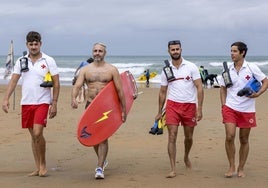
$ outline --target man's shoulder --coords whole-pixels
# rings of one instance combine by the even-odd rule
[[[198,66],[194,63],[188,60],[183,59],[183,64],[184,64],[189,67],[196,69],[199,71],[199,70]]]
[[[105,68],[109,69],[109,70],[113,71],[117,70],[117,67],[115,65],[105,62],[104,67]]]
[[[42,52],[41,51],[42,54],[42,58],[47,60],[50,61],[55,61],[53,57],[46,54]]]
[[[255,63],[253,62],[252,62],[245,61],[246,66],[249,66],[249,68],[253,68],[251,67],[255,68],[259,66]]]
[[[193,65],[191,64],[196,65],[194,63],[190,61],[183,58],[182,57],[182,63],[184,64],[186,64]]]

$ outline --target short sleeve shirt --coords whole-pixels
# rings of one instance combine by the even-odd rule
[[[42,52],[42,57],[34,63],[32,63],[30,58],[28,58],[28,55],[24,56],[28,59],[28,63],[29,71],[25,72],[21,72],[20,61],[21,57],[15,62],[13,74],[17,74],[21,75],[22,87],[22,92],[21,105],[25,105],[46,104],[51,104],[51,89],[49,88],[40,87],[40,84],[43,83],[44,77],[46,73],[50,72],[52,76],[59,74],[59,73],[55,60],[51,57],[43,53]]]
[[[266,78],[266,75],[261,71],[257,65],[244,61],[244,62],[240,70],[237,72],[233,64],[230,65],[229,68],[230,75],[233,85],[232,87],[228,88],[227,89],[226,105],[231,108],[240,112],[255,112],[255,99],[253,98],[249,98],[245,96],[239,97],[241,96],[237,96],[238,91],[244,88],[245,86],[253,76],[259,81],[261,82],[262,80]],[[222,76],[219,80],[221,86],[225,86],[225,84],[222,78]]]
[[[196,100],[196,95],[197,91],[193,81],[201,78],[200,75],[198,67],[193,63],[188,61],[183,58],[182,57],[182,62],[179,68],[177,68],[170,63],[173,72],[176,79],[175,81],[169,82],[168,82],[165,74],[163,70],[162,69],[161,78],[161,85],[164,86],[168,86],[168,92],[167,99],[171,100],[175,102],[188,103],[196,103],[197,99]]]

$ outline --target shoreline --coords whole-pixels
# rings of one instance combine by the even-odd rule
[[[137,81],[136,79],[136,84],[138,88],[146,88],[146,84],[145,81]],[[4,80],[5,79],[0,79],[0,86],[7,86],[9,82],[10,79]],[[152,82],[150,82],[150,88],[160,88],[160,83]],[[71,82],[62,82],[60,83],[62,87],[72,87],[72,86]],[[21,84],[19,79],[18,85],[22,85]]]

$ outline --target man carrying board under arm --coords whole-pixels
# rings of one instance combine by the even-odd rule
[[[88,92],[85,98],[87,101],[86,108],[90,103],[97,95],[110,81],[114,81],[115,86],[118,93],[119,98],[122,110],[122,121],[125,122],[127,114],[126,111],[126,107],[125,96],[123,91],[122,86],[120,75],[118,69],[114,66],[108,63],[104,59],[106,52],[106,46],[102,43],[97,43],[93,45],[92,55],[94,60],[92,63],[81,68],[79,75],[75,84],[73,87],[71,96],[72,98],[71,104],[72,108],[77,108],[78,104],[76,98],[78,95],[79,91],[85,81],[88,88]],[[95,170],[96,173],[95,176],[96,179],[104,179],[104,175],[103,171],[107,164],[106,158],[108,153],[108,138],[106,140],[97,145],[94,146],[94,149],[98,157],[98,162],[97,167]]]

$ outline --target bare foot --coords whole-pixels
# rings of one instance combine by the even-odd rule
[[[189,159],[187,158],[185,158],[184,161],[187,169],[192,169],[192,165]]]
[[[234,177],[236,173],[234,172],[226,172],[224,175],[225,178],[230,178]]]
[[[40,170],[38,175],[40,176],[38,177],[46,177],[47,175],[47,170],[45,169],[41,170]]]
[[[246,176],[246,174],[242,171],[238,171],[237,176],[241,178],[247,177]]]
[[[234,171],[231,167],[224,175],[225,178],[233,178],[231,177],[235,176],[235,169]]]
[[[173,178],[177,175],[176,174],[175,172],[171,172],[165,177],[168,178]]]
[[[31,172],[33,173],[28,174],[28,177],[37,176],[39,176],[39,171],[37,170],[35,171]]]
[[[231,178],[236,175],[235,170],[235,166],[230,166],[229,169],[224,175],[225,178]]]

